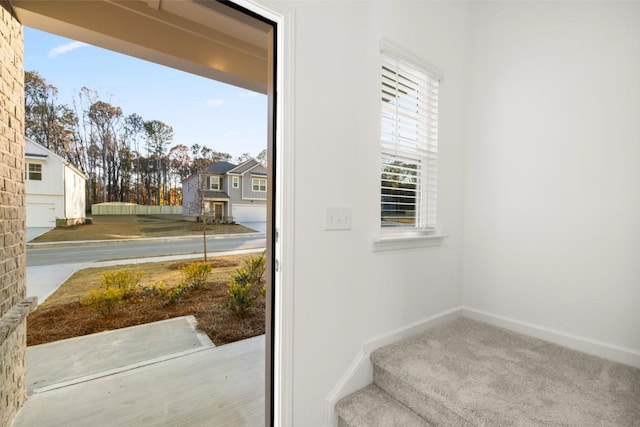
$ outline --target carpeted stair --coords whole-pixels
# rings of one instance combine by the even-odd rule
[[[565,425],[586,426],[640,426],[640,369],[602,359],[517,333],[465,318],[460,318],[375,351],[371,355],[374,371],[373,384],[339,401],[336,406],[340,427],[425,426]]]

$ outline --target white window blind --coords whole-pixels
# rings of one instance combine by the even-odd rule
[[[434,231],[436,224],[437,161],[438,141],[438,101],[439,79],[428,70],[392,53],[384,51],[381,70],[382,85],[381,134],[381,226],[386,229],[418,229],[425,232]]]

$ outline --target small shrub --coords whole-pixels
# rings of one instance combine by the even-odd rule
[[[244,267],[238,268],[235,273],[231,273],[231,280],[227,286],[227,291],[229,298],[228,305],[231,310],[235,312],[242,313],[249,311],[260,296],[264,295],[266,290],[265,285],[264,273],[266,268],[266,262],[265,253],[252,258],[245,261]]]
[[[183,282],[178,285],[172,288],[167,291],[168,299],[167,304],[171,305],[176,303],[180,297],[182,297],[191,287],[184,282]]]
[[[192,263],[181,268],[184,278],[184,283],[192,288],[197,289],[206,283],[206,280],[212,269],[210,263]]]
[[[134,295],[140,279],[144,273],[142,271],[134,272],[126,270],[120,270],[113,272],[106,272],[102,274],[100,288],[91,290],[89,294],[85,295],[80,301],[82,305],[105,316],[109,316],[122,301]]]
[[[105,316],[110,315],[121,302],[124,298],[125,292],[120,288],[111,286],[101,289],[92,289],[89,294],[83,297],[81,300],[82,305]]]
[[[264,251],[259,256],[253,257],[245,261],[245,268],[249,276],[248,280],[256,287],[260,287],[265,284],[264,274],[266,270],[266,259]]]
[[[134,294],[137,286],[141,278],[145,273],[141,271],[134,272],[127,270],[120,270],[113,272],[106,272],[102,274],[101,283],[101,288],[106,289],[113,287],[121,290],[124,298],[128,298]]]
[[[229,303],[228,305],[231,310],[238,313],[244,313],[250,310],[253,306],[256,300],[261,294],[254,291],[250,284],[245,284],[243,285],[232,281],[228,286]]]
[[[167,295],[168,291],[163,281],[161,280],[155,284],[148,286],[140,286],[140,290],[143,294],[147,295],[158,296],[162,296]]]

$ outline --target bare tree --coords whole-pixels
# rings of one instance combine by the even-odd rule
[[[208,209],[208,203],[206,200],[206,187],[207,179],[203,169],[200,169],[187,184],[190,187],[186,190],[195,196],[190,202],[188,207],[190,212],[197,214],[197,220],[202,224],[203,238],[203,247],[204,261],[207,262],[207,225],[209,220],[208,216],[210,209]]]
[[[231,155],[200,144],[194,144],[190,147],[178,145],[168,150],[174,136],[173,127],[157,120],[146,121],[136,113],[125,116],[121,108],[103,100],[96,91],[83,87],[73,99],[72,108],[57,101],[58,89],[36,72],[26,71],[25,76],[25,134],[69,161],[87,175],[87,205],[104,201],[135,201],[140,204],[182,203],[178,184],[191,174],[201,174],[212,163],[220,161],[233,161]],[[205,219],[208,213],[205,202],[201,200],[200,216]],[[250,154],[246,153],[238,158],[240,162],[251,158]],[[203,227],[206,234],[206,222]]]
[[[118,134],[120,130],[122,113],[122,109],[100,100],[90,104],[87,114],[91,127],[92,139],[100,151],[101,163],[101,170],[103,201],[113,201],[116,195],[113,194],[116,169],[116,153],[118,153]]]
[[[58,89],[49,83],[35,71],[25,71],[25,132],[26,136],[66,158],[66,152],[73,143],[74,131],[77,124],[77,118],[72,109],[65,105],[57,103]]]
[[[163,197],[163,189],[166,194],[166,181],[162,181],[168,175],[166,171],[169,167],[169,163],[165,154],[169,143],[174,140],[174,132],[172,127],[158,120],[151,121],[145,121],[143,126],[146,133],[148,150],[155,161],[155,167],[157,191],[156,201],[159,206]]]
[[[133,113],[128,116],[125,120],[125,132],[129,147],[134,154],[136,167],[135,166],[136,186],[136,203],[141,205],[141,188],[140,184],[141,176],[140,161],[141,155],[139,145],[141,133],[142,135],[144,121],[140,115]]]

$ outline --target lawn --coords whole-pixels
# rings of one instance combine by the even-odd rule
[[[91,224],[58,227],[36,238],[32,242],[51,242],[89,240],[104,240],[155,237],[164,237],[202,234],[202,224],[186,220],[180,215],[102,215],[93,217]],[[208,224],[207,229],[207,234],[247,233],[255,231],[238,224]]]
[[[199,260],[161,262],[79,270],[41,305],[29,315],[27,323],[27,345],[35,345],[83,335],[147,323],[185,315],[192,315],[198,320],[198,328],[207,334],[216,346],[264,334],[265,316],[265,306],[264,297],[257,298],[254,309],[243,315],[234,312],[227,307],[228,296],[227,287],[231,273],[257,254],[246,254],[212,258],[208,262],[213,268],[205,284],[197,289],[192,289],[182,295],[173,303],[169,303],[167,295],[152,290],[161,283],[168,289],[177,286],[183,278],[181,267]],[[91,310],[80,303],[81,298],[92,290],[100,287],[101,275],[105,272],[114,272],[120,270],[143,271],[138,293],[123,302],[110,314],[106,316]]]

